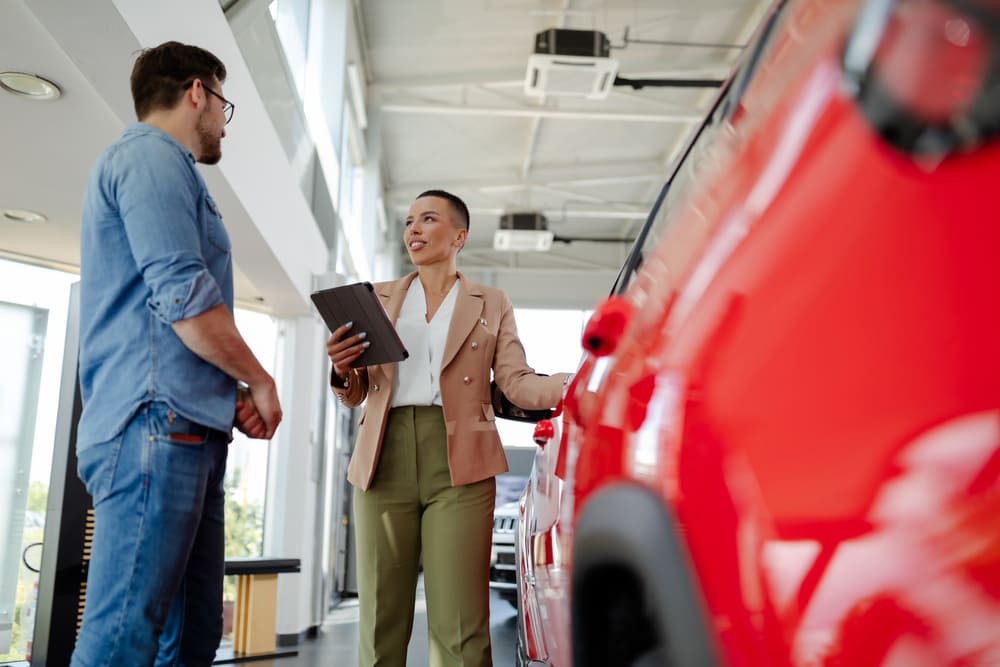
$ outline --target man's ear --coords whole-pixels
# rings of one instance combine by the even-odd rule
[[[192,82],[190,87],[185,92],[185,99],[193,106],[198,109],[206,103],[207,103],[207,94],[204,89],[202,81],[196,78]]]
[[[466,244],[468,234],[468,230],[464,229],[460,229],[457,237],[455,243],[457,247],[461,248]]]

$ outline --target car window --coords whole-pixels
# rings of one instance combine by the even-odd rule
[[[739,108],[740,100],[774,36],[778,32],[775,28],[780,21],[785,0],[779,0],[765,16],[752,42],[752,46],[741,59],[735,72],[721,88],[704,121],[694,129],[670,176],[663,186],[646,222],[638,235],[612,290],[612,294],[621,294],[627,289],[644,261],[651,253],[674,217],[672,213],[687,197],[696,178],[713,156],[711,149],[720,130],[727,127]]]

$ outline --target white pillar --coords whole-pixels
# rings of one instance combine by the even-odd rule
[[[322,544],[322,536],[317,534],[315,522],[320,500],[322,438],[317,426],[324,399],[321,394],[325,329],[312,315],[279,322],[278,357],[276,375],[283,412],[283,418],[269,451],[267,502],[265,513],[264,556],[280,558],[300,558],[301,573],[279,575],[277,630],[278,635],[297,635],[322,622],[317,601],[317,582],[312,580],[317,556]]]

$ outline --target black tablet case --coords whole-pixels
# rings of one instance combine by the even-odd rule
[[[362,282],[348,285],[321,290],[310,295],[318,311],[331,331],[349,321],[353,321],[353,326],[348,335],[366,332],[370,347],[351,364],[352,368],[396,362],[406,359],[408,354],[370,282]]]

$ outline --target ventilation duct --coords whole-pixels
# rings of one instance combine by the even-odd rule
[[[499,223],[499,229],[494,233],[493,248],[498,251],[548,251],[552,246],[554,235],[548,228],[545,216],[536,212],[526,212],[522,213],[508,213],[501,216]]]
[[[606,35],[600,31],[552,28],[536,34],[534,54],[529,57],[525,83],[525,94],[533,96],[556,95],[579,96],[591,99],[605,99],[614,84],[618,68],[617,61],[609,57],[610,45]]]

